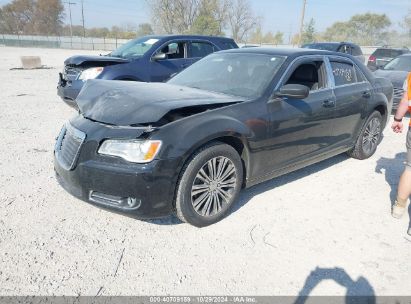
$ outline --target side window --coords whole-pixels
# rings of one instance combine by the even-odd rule
[[[234,43],[236,42],[223,42],[224,48],[227,49],[234,49],[239,47]]]
[[[349,45],[345,45],[345,44],[341,46],[338,51],[342,53],[351,54],[351,47]]]
[[[362,51],[360,47],[356,46],[354,46],[352,50],[352,55],[355,56],[360,56],[362,55]]]
[[[336,87],[337,86],[339,86],[352,84],[357,82],[356,74],[354,66],[351,64],[346,62],[330,61],[334,78]]]
[[[163,47],[162,48],[159,52],[159,53],[163,53],[167,55],[167,59],[180,59],[185,58],[185,42],[173,42]]]
[[[325,67],[323,61],[307,61],[300,64],[294,69],[292,73],[289,77],[285,84],[300,84],[309,87],[310,91],[314,91],[320,89],[326,88],[327,87]]]
[[[217,51],[216,47],[209,43],[205,42],[192,42],[191,44],[190,53],[190,57],[193,58],[204,57],[216,51]]]

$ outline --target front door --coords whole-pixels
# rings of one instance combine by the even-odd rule
[[[268,109],[271,118],[269,136],[270,136],[268,146],[269,150],[266,154],[266,163],[271,165],[269,167],[276,169],[282,168],[326,151],[334,146],[338,140],[334,135],[335,99],[329,80],[325,63],[322,59],[317,59],[309,60],[305,59],[294,64],[284,79],[280,87],[285,84],[299,84],[304,85],[310,88],[310,93],[308,97],[302,100],[286,98],[279,98],[268,104]]]
[[[150,64],[150,82],[163,82],[167,80],[174,74],[178,73],[187,67],[191,64],[192,60],[188,58],[187,53],[187,49],[188,43],[185,41],[175,41],[167,43],[160,48],[153,56],[159,53],[165,54],[165,58],[157,60],[151,59]]]

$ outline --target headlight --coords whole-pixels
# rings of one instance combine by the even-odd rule
[[[120,157],[130,162],[139,163],[147,163],[152,161],[155,157],[159,151],[161,146],[161,141],[155,140],[105,140],[100,147],[98,151],[99,154],[107,155],[116,156]]]
[[[78,78],[79,80],[83,80],[84,81],[90,79],[94,79],[102,72],[104,68],[102,67],[93,67],[95,68],[90,68],[83,71],[81,73]]]

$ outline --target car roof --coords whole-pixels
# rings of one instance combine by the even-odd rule
[[[295,57],[307,55],[334,55],[341,56],[349,58],[352,58],[352,56],[342,53],[323,50],[310,49],[302,48],[279,48],[257,47],[247,48],[233,49],[221,51],[218,53],[239,53],[260,54],[278,56]]]
[[[319,45],[323,44],[334,45],[340,45],[344,44],[358,46],[357,44],[350,42],[346,42],[342,41],[344,42],[316,42],[305,44],[306,45]]]
[[[216,36],[196,35],[183,35],[171,34],[169,35],[150,35],[144,36],[144,37],[156,39],[162,39],[166,38],[177,39],[217,39],[228,40],[233,41],[233,39],[231,38],[220,36]]]
[[[389,50],[404,51],[409,51],[409,49],[405,48],[398,48],[384,47],[380,47],[375,50]]]

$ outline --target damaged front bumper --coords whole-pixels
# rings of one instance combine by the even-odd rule
[[[76,101],[75,101],[78,95],[84,84],[84,82],[80,80],[72,80],[74,81],[66,80],[64,79],[62,73],[59,73],[59,79],[57,87],[57,93],[62,99],[65,103],[72,107],[77,109],[77,105]]]
[[[109,135],[112,139],[118,131],[118,137],[123,137],[122,130],[111,130],[111,132],[105,132],[105,128],[84,119],[75,119],[73,128],[87,134],[79,147],[73,166],[67,167],[64,163],[66,156],[62,157],[58,154],[58,139],[54,156],[54,167],[57,180],[64,189],[74,196],[88,203],[116,212],[125,213],[134,217],[144,219],[161,217],[173,213],[173,201],[179,163],[179,159],[163,160],[155,160],[146,164],[131,163],[115,157],[104,156],[97,153],[99,143]],[[87,132],[97,128],[100,128],[100,132]],[[60,134],[60,138],[65,135]]]
[[[149,166],[134,167],[121,167],[105,163],[91,161],[84,163],[80,163],[74,170],[70,171],[63,168],[55,157],[55,171],[57,180],[62,187],[73,196],[94,205],[117,212],[126,213],[138,218],[155,218],[168,215],[173,212],[172,203],[175,184],[169,178],[159,174],[163,169],[163,162],[159,161],[152,162]]]

